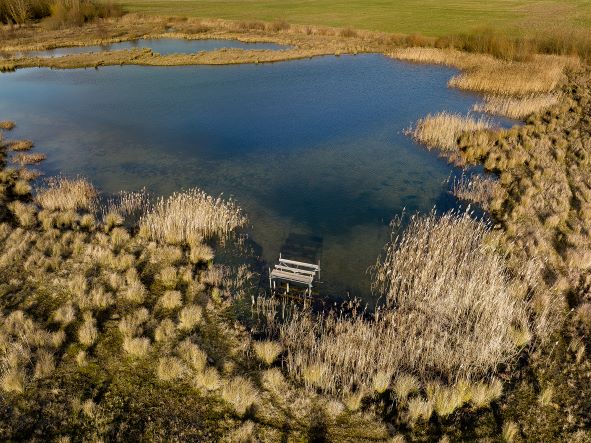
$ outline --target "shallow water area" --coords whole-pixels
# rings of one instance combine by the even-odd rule
[[[277,50],[288,49],[287,46],[279,45],[274,43],[260,42],[251,43],[225,39],[212,39],[194,40],[164,38],[160,39],[141,39],[115,43],[99,46],[86,46],[57,48],[43,51],[33,51],[19,54],[19,56],[44,57],[58,57],[66,55],[78,54],[94,52],[100,52],[141,48],[149,48],[154,52],[162,55],[179,54],[189,54],[204,51],[212,51],[220,49],[226,49],[235,48],[249,50]]]
[[[329,295],[370,297],[368,268],[374,263],[389,238],[389,221],[403,211],[412,212],[454,208],[459,204],[449,193],[448,177],[458,171],[405,136],[403,131],[425,114],[444,111],[467,113],[479,96],[447,88],[446,83],[456,71],[443,67],[408,64],[374,54],[328,57],[258,65],[158,67],[129,66],[71,70],[25,69],[0,76],[0,119],[16,120],[18,127],[10,136],[34,139],[37,149],[49,155],[41,167],[47,174],[84,175],[105,193],[146,188],[162,196],[195,185],[210,193],[235,198],[249,216],[251,238],[257,243],[261,258],[273,264],[281,251],[287,257],[321,262],[322,291]],[[502,120],[498,123],[507,125],[513,122]]]

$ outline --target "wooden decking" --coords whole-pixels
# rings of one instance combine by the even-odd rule
[[[282,258],[280,253],[279,263],[275,265],[274,269],[269,269],[269,284],[272,291],[276,290],[277,286],[277,281],[285,281],[288,294],[290,289],[290,284],[301,285],[306,286],[306,294],[310,296],[315,276],[319,278],[320,274],[320,264],[314,264],[291,260]]]

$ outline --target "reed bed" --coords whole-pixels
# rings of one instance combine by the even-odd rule
[[[89,211],[93,209],[96,203],[97,192],[93,186],[84,178],[69,179],[64,177],[51,177],[46,182],[46,186],[39,191],[35,198],[38,204],[43,208],[51,211],[62,210],[69,210],[74,211],[82,209]]]
[[[578,59],[570,57],[541,55],[532,55],[528,61],[511,61],[498,59],[490,55],[469,53],[451,49],[443,49],[414,47],[397,49],[390,53],[391,57],[412,62],[436,64],[456,67],[464,71],[449,81],[449,86],[457,88],[498,95],[530,96],[532,94],[547,93],[555,89],[559,83],[565,78],[565,68],[578,66]]]
[[[214,236],[226,236],[236,229],[245,225],[246,219],[237,205],[231,200],[225,200],[220,197],[215,198],[198,189],[192,189],[187,191],[174,194],[167,198],[162,198],[157,201],[151,211],[140,218],[140,234],[149,239],[176,244],[198,242],[204,238],[210,238]]]
[[[420,119],[413,129],[409,130],[410,135],[417,141],[426,145],[429,149],[436,148],[449,152],[453,152],[457,151],[457,141],[461,134],[465,132],[474,131],[491,128],[492,124],[489,119],[482,117],[476,119],[458,114],[454,114],[446,112],[442,112],[434,115],[429,114],[425,117]]]
[[[555,93],[548,93],[546,94],[534,94],[522,97],[512,97],[496,95],[487,95],[482,103],[475,104],[473,110],[477,112],[485,112],[491,114],[503,115],[515,119],[523,119],[533,114],[547,109],[559,103],[561,98],[559,94]]]
[[[357,312],[349,316],[333,313],[325,317],[314,316],[308,312],[296,312],[291,320],[282,326],[280,332],[283,345],[287,352],[286,361],[288,373],[309,387],[345,397],[356,392],[372,393],[378,385],[381,389],[398,379],[398,387],[406,383],[405,374],[416,374],[424,388],[430,381],[455,386],[458,382],[483,380],[497,369],[498,365],[512,360],[523,345],[514,342],[515,329],[528,330],[528,304],[511,291],[515,280],[506,269],[503,258],[485,246],[489,229],[482,222],[471,219],[469,214],[448,213],[439,218],[434,213],[424,217],[414,216],[402,236],[393,238],[386,251],[385,258],[376,265],[374,287],[386,299],[386,308],[369,319]],[[409,388],[400,387],[403,396],[416,389],[412,382]]]
[[[122,191],[108,198],[105,203],[101,205],[100,209],[102,219],[105,220],[109,214],[117,214],[123,218],[125,222],[133,223],[138,221],[142,215],[149,213],[153,209],[152,204],[152,198],[145,188],[138,191]]]
[[[503,191],[497,179],[490,176],[483,176],[479,175],[467,176],[463,175],[452,182],[452,194],[459,199],[469,201],[478,204],[486,211],[490,210],[493,200],[502,196]]]

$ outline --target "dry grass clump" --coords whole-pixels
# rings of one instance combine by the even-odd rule
[[[503,388],[501,383],[498,379],[494,379],[488,383],[480,382],[475,385],[471,388],[471,402],[475,408],[479,408],[486,407],[493,401],[499,398],[502,394],[502,390]]]
[[[431,401],[424,399],[420,397],[415,397],[410,400],[408,404],[407,420],[411,423],[413,423],[420,419],[425,420],[429,420],[429,419],[433,413],[433,405]]]
[[[243,415],[252,405],[258,401],[259,397],[259,393],[251,382],[248,379],[238,376],[233,378],[228,382],[224,384],[221,390],[221,397],[233,406],[235,410],[239,415]]]
[[[86,346],[90,346],[95,343],[98,337],[98,332],[96,326],[96,321],[91,314],[87,313],[84,316],[84,320],[78,331],[78,336],[80,343]]]
[[[454,179],[452,186],[452,194],[459,199],[468,201],[479,204],[485,210],[490,210],[493,201],[501,198],[503,194],[503,190],[498,180],[490,176],[475,175],[469,176],[463,175],[457,179]]]
[[[62,210],[70,210],[74,211],[82,209],[90,211],[95,206],[97,193],[94,187],[86,180],[82,178],[72,179],[68,179],[64,177],[53,177],[48,179],[45,187],[37,193],[35,198],[39,205],[45,209],[53,211]]]
[[[502,438],[505,443],[513,443],[516,439],[519,434],[519,428],[516,423],[512,421],[508,421],[503,424],[502,431]]]
[[[149,352],[150,344],[150,340],[145,337],[124,337],[123,342],[123,348],[125,352],[131,355],[136,357],[140,357],[144,356]]]
[[[411,375],[407,374],[402,374],[396,377],[393,387],[393,391],[398,401],[403,403],[408,399],[409,395],[419,390],[420,386],[419,380],[415,377]]]
[[[16,201],[9,204],[8,207],[14,214],[20,225],[24,227],[31,227],[35,225],[37,221],[36,211],[33,205],[23,203],[19,201]],[[19,192],[17,195],[21,195]]]
[[[527,117],[532,114],[545,110],[557,104],[560,100],[560,95],[553,93],[548,93],[544,94],[534,94],[522,97],[512,97],[497,95],[486,95],[483,102],[473,106],[474,111],[487,113],[501,115],[516,119],[522,119]]]
[[[179,318],[178,327],[183,331],[190,331],[194,329],[198,325],[201,320],[202,316],[202,310],[201,306],[197,305],[190,305],[184,307],[179,314]]]
[[[166,310],[173,310],[178,308],[182,306],[182,295],[180,291],[172,290],[168,290],[162,295],[159,301],[159,305]]]
[[[249,420],[247,420],[239,427],[233,430],[226,435],[224,437],[223,441],[227,443],[248,443],[256,441],[255,436],[255,423]]]
[[[202,373],[205,371],[207,363],[207,354],[199,348],[198,344],[192,343],[187,339],[181,342],[177,348],[177,354],[191,369],[197,373]]]
[[[14,194],[18,196],[25,196],[31,193],[32,189],[32,188],[28,181],[26,180],[20,179],[15,182],[14,181],[13,189],[12,189]]]
[[[11,130],[16,126],[14,122],[13,121],[9,121],[3,120],[5,121],[0,121],[0,130],[10,131]]]
[[[253,343],[253,348],[258,359],[267,365],[271,365],[277,358],[282,351],[282,347],[281,344],[273,341],[262,341]]]
[[[176,244],[196,242],[201,238],[206,238],[218,235],[225,236],[235,229],[244,225],[246,220],[238,206],[231,200],[226,201],[220,197],[214,198],[197,189],[194,189],[180,193],[176,193],[167,198],[162,198],[156,202],[153,209],[142,217],[140,223],[140,233],[143,237],[154,240]]]
[[[438,148],[444,151],[456,152],[457,148],[458,139],[462,133],[472,131],[487,129],[492,126],[491,121],[483,117],[476,119],[458,114],[451,114],[446,112],[442,112],[434,115],[430,114],[418,121],[414,129],[410,133],[414,139],[430,148]]]
[[[159,359],[157,369],[157,375],[160,380],[165,381],[171,381],[176,380],[182,377],[185,373],[186,369],[182,362],[179,358],[175,357],[163,357]]]
[[[197,263],[208,262],[214,259],[214,252],[212,248],[206,245],[201,243],[191,244],[190,247],[189,258],[191,262],[197,264]]]
[[[26,153],[18,152],[12,159],[13,162],[20,165],[20,166],[36,164],[46,159],[46,155],[41,153]]]
[[[76,319],[76,311],[74,307],[71,303],[67,303],[62,306],[55,311],[54,312],[52,317],[55,322],[59,323],[64,326],[66,326],[71,323]]]
[[[513,325],[528,328],[528,305],[513,292],[514,277],[508,272],[503,258],[486,245],[487,227],[467,214],[447,213],[440,218],[434,214],[424,217],[413,216],[403,236],[394,239],[388,246],[385,257],[376,267],[375,287],[386,299],[388,307],[373,319],[366,319],[358,314],[347,316],[332,314],[322,317],[296,312],[291,321],[281,327],[281,338],[287,352],[286,359],[288,372],[309,387],[333,394],[346,396],[375,390],[375,380],[394,375],[396,395],[402,400],[418,388],[413,380],[398,379],[396,375],[411,370],[423,383],[438,378],[443,384],[452,386],[460,380],[480,380],[499,365],[512,359],[519,351],[513,340]],[[457,406],[466,402],[451,402],[455,391],[449,391],[449,399],[442,394],[447,403]],[[440,406],[439,411],[446,414],[450,411]]]
[[[0,386],[4,392],[24,393],[25,381],[23,372],[17,368],[11,368],[6,371],[0,376]]]
[[[32,141],[28,140],[15,140],[17,141],[12,141],[8,142],[8,147],[13,151],[27,151],[33,148],[34,145]]]

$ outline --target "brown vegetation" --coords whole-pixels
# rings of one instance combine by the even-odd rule
[[[542,94],[519,97],[511,97],[495,95],[489,95],[485,96],[484,101],[474,106],[474,110],[478,112],[485,112],[491,114],[503,115],[515,119],[523,119],[531,115],[545,110],[559,103],[560,97],[555,93]]]
[[[120,7],[113,4],[90,0],[5,0],[0,5],[0,23],[8,23],[23,24],[32,20],[36,20],[48,17],[46,23],[53,27],[57,27],[65,25],[79,25],[97,18],[115,17],[123,15]]]
[[[509,271],[489,240],[489,231],[483,223],[471,219],[469,214],[458,215],[449,213],[442,216],[413,217],[404,233],[389,245],[384,259],[376,267],[375,287],[386,299],[386,309],[378,310],[370,320],[355,311],[350,316],[333,313],[326,317],[296,312],[291,320],[281,327],[281,339],[287,352],[286,361],[288,372],[308,387],[342,397],[345,402],[357,408],[362,398],[391,389],[398,401],[398,413],[414,421],[421,417],[428,420],[432,410],[443,418],[468,402],[478,409],[501,396],[502,388],[497,379],[485,382],[502,364],[512,360],[526,343],[515,340],[516,331],[529,331],[531,322],[528,305],[529,288],[536,286],[536,266],[526,266],[517,276]]]
[[[457,149],[457,141],[462,133],[486,129],[491,127],[490,121],[483,117],[476,119],[456,114],[452,114],[445,112],[433,115],[428,115],[417,122],[414,128],[408,131],[414,139],[430,148],[437,148],[446,152],[452,155]]]

